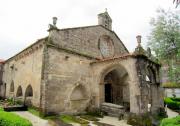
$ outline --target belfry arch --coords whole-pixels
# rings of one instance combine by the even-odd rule
[[[102,72],[102,74],[100,82],[100,104],[106,102],[106,103],[110,103],[124,106],[124,105],[128,106],[128,110],[129,109],[130,101],[129,81],[129,75],[127,71],[123,66],[119,65],[115,65],[115,66],[110,67],[106,69]]]

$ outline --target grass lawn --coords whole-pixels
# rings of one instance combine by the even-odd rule
[[[19,116],[15,114],[10,112],[5,112],[1,107],[0,109],[0,126],[32,126],[32,125],[30,121]]]
[[[167,118],[163,119],[160,126],[180,126],[180,116],[176,116],[178,117],[171,118]]]
[[[100,120],[96,118],[100,116],[95,116],[98,114],[93,114],[92,116],[92,113],[88,114],[89,113],[82,115],[79,116],[79,117],[71,115],[67,115],[63,114],[65,115],[55,116],[47,116],[45,117],[41,116],[40,112],[38,111],[39,110],[33,107],[29,108],[28,107],[28,111],[34,115],[35,115],[41,118],[48,120],[58,119],[64,123],[68,124],[69,123],[78,123],[82,125],[80,126],[88,126],[86,125],[90,122],[88,121],[94,121],[96,122]]]
[[[40,114],[40,113],[37,109],[33,108],[28,108],[28,111],[34,115],[39,116],[37,117],[41,117]]]
[[[67,123],[78,123],[84,126],[87,126],[85,125],[89,123],[89,122],[83,119],[79,118],[75,117],[77,116],[67,115],[53,116],[48,116],[44,117],[40,115],[42,114],[35,108],[31,107],[32,108],[28,108],[28,111],[34,115],[38,116],[39,117],[47,120],[60,119],[62,122]]]

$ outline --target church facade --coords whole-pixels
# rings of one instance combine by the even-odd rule
[[[56,18],[54,18],[53,25],[50,25],[49,34],[46,38],[41,39],[36,42],[9,59],[5,61],[3,68],[4,68],[2,81],[5,86],[5,90],[4,97],[9,98],[13,98],[24,101],[28,105],[32,105],[41,109],[44,114],[58,113],[78,113],[83,112],[88,108],[100,108],[104,104],[111,106],[116,105],[122,106],[122,110],[134,113],[145,113],[149,111],[156,112],[159,108],[163,107],[163,100],[162,89],[160,86],[160,80],[159,73],[160,65],[152,57],[150,51],[145,51],[141,45],[141,36],[137,36],[138,45],[134,53],[131,54],[120,39],[112,29],[112,20],[107,12],[105,12],[98,15],[98,25],[83,27],[60,29],[56,28]]]

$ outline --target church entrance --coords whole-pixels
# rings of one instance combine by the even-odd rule
[[[102,82],[100,86],[100,103],[110,103],[123,106],[125,107],[125,105],[127,109],[129,109],[130,101],[129,83],[129,76],[125,68],[121,66],[120,66],[106,70],[102,77]]]
[[[112,87],[110,83],[106,84],[105,85],[105,102],[112,103],[113,102],[112,93]]]

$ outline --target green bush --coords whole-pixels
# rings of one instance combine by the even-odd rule
[[[3,111],[2,109],[0,112],[0,126],[32,126],[31,122],[23,118],[22,118],[19,116],[13,113]]]
[[[163,119],[160,126],[180,126],[180,116],[176,116],[178,117],[168,119],[168,118]]]
[[[180,98],[170,98],[174,101],[180,102]]]
[[[165,82],[167,83],[163,83],[162,86],[165,88],[180,88],[180,83],[170,82]]]
[[[174,110],[176,110],[180,109],[180,102],[179,100],[178,102],[179,98],[168,98],[170,97],[164,99],[165,105],[166,103],[168,107]]]
[[[3,111],[3,108],[0,107],[0,111]]]

